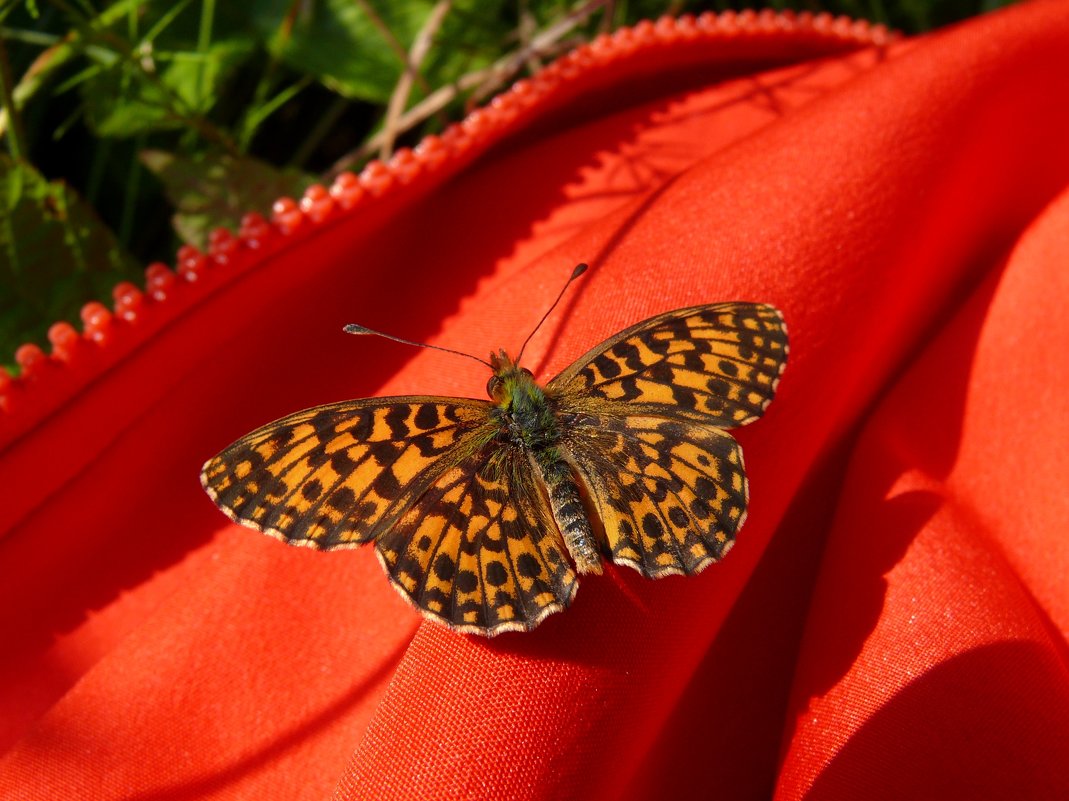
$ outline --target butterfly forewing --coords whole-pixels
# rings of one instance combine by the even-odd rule
[[[564,609],[574,597],[577,581],[543,494],[535,484],[534,473],[526,455],[511,445],[494,442],[442,474],[391,530],[377,539],[377,549],[386,571],[403,595],[419,608],[459,630],[493,635],[499,631],[531,629],[548,614]]]
[[[267,425],[238,440],[206,464],[200,478],[209,495],[234,520],[291,543],[325,549],[352,546],[369,540],[394,523],[446,469],[457,463],[491,437],[486,402],[425,397],[405,397],[347,401],[298,412]]]
[[[745,519],[748,492],[740,447],[726,431],[685,420],[613,414],[615,404],[607,404],[606,414],[577,414],[561,446],[585,489],[601,525],[609,557],[616,563],[629,565],[652,579],[671,574],[694,574],[723,556],[733,543],[735,534]]]
[[[740,302],[697,306],[665,313],[628,328],[585,354],[548,384],[547,391],[565,396],[571,409],[596,409],[600,400],[626,403],[632,414],[649,414],[674,418],[685,417],[726,428],[744,425],[760,417],[772,398],[787,357],[787,336],[781,313],[772,306]]]

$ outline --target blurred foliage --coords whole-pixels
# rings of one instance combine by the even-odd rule
[[[135,272],[138,264],[119,245],[111,231],[100,222],[92,208],[61,181],[48,181],[30,166],[0,154],[0,239],[3,249],[0,259],[0,277],[4,290],[0,295],[0,338],[11,346],[42,321],[52,322],[70,316],[68,298],[107,297],[113,285],[122,278]]]
[[[182,240],[203,247],[211,227],[235,226],[244,210],[266,210],[277,196],[296,196],[310,183],[439,129],[524,73],[604,31],[662,15],[747,8],[748,2],[661,0],[248,0],[238,3],[215,0],[0,0],[0,132],[8,155],[0,155],[0,364],[7,363],[21,341],[44,342],[48,325],[59,319],[76,320],[80,306],[89,299],[106,299],[117,280],[138,280],[142,266],[154,260],[170,261]],[[917,33],[1007,4],[1004,0],[772,0],[770,7],[849,14]]]
[[[239,156],[213,151],[191,154],[145,149],[140,152],[141,161],[162,183],[165,196],[175,210],[172,222],[175,233],[185,242],[206,250],[210,230],[221,226],[236,230],[244,212],[280,197],[300,197],[315,178],[296,169],[276,167],[250,156]]]

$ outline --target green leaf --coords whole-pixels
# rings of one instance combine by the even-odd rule
[[[265,211],[281,196],[299,197],[315,178],[293,169],[280,169],[248,156],[239,157],[218,153],[210,153],[187,156],[156,150],[146,150],[141,153],[142,163],[160,179],[164,186],[164,192],[177,210],[173,220],[175,230],[183,240],[202,249],[206,247],[210,231],[217,227],[237,228],[242,216],[249,211]]]
[[[204,116],[211,110],[221,93],[221,86],[237,66],[251,54],[254,45],[246,40],[221,40],[213,43],[206,51],[150,52],[134,62],[129,59],[120,59],[109,65],[98,76],[81,84],[89,124],[98,136],[128,137],[155,130],[177,129],[186,126],[190,118]]]
[[[48,326],[60,319],[76,320],[81,306],[90,299],[108,297],[113,286],[120,280],[134,278],[139,272],[137,264],[119,245],[111,231],[101,223],[89,205],[61,181],[50,182],[28,164],[0,155],[0,351],[7,359],[17,346],[28,340],[44,342]]]
[[[312,74],[336,92],[350,98],[382,103],[387,102],[404,66],[404,59],[380,28],[353,0],[320,0],[316,2],[295,2],[291,0],[256,0],[247,5],[251,24],[261,31],[274,55],[299,71]],[[503,1],[457,0],[450,11],[421,72],[432,88],[453,80],[465,71],[489,63],[500,50],[500,40],[507,36],[511,25],[502,18]],[[433,9],[435,0],[366,0],[368,4],[406,54]]]
[[[433,88],[454,82],[466,73],[488,66],[519,44],[514,40],[517,23],[506,12],[513,13],[512,4],[496,0],[489,2],[482,0],[460,0],[454,2],[420,70]]]

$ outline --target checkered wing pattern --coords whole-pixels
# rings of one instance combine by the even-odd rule
[[[442,474],[390,531],[376,541],[381,561],[396,587],[416,606],[461,631],[493,635],[502,631],[531,629],[548,615],[566,608],[577,590],[576,575],[566,555],[564,544],[527,456],[516,447],[496,442]]]
[[[586,490],[603,550],[614,562],[632,567],[649,577],[695,573],[727,553],[747,515],[748,487],[740,446],[724,429],[742,426],[758,418],[770,404],[786,363],[788,344],[782,314],[772,306],[739,302],[686,308],[656,316],[625,330],[590,351],[548,384],[547,393],[556,403],[563,430],[562,451]]]
[[[323,549],[351,547],[370,540],[393,525],[444,472],[480,449],[494,433],[488,419],[488,402],[425,397],[354,400],[317,407],[289,415],[242,437],[204,465],[200,480],[208,494],[231,519],[289,543]]]
[[[602,401],[625,403],[630,413],[689,419],[723,428],[739,427],[759,418],[771,401],[786,362],[788,349],[786,330],[781,312],[770,305],[734,302],[686,308],[657,316],[624,330],[587,353],[548,384],[548,393],[565,396],[570,410],[596,410]]]
[[[651,579],[673,574],[695,574],[727,553],[746,516],[748,492],[741,449],[727,431],[689,421],[640,416],[576,414],[561,445],[584,487],[601,523],[605,548],[613,562],[630,566]]]
[[[781,313],[767,305],[724,302],[665,313],[627,329],[586,354],[542,390],[502,352],[494,368],[499,391],[494,402],[430,397],[404,397],[346,401],[297,412],[246,435],[207,462],[200,478],[208,494],[230,518],[289,543],[323,549],[345,548],[372,540],[390,580],[403,597],[429,617],[460,631],[489,635],[510,630],[527,630],[571,603],[577,588],[576,572],[566,553],[598,573],[598,551],[651,577],[694,573],[726,554],[747,514],[747,484],[740,447],[724,429],[744,425],[760,416],[771,401],[787,357],[787,337]]]

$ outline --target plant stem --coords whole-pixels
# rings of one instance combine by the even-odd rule
[[[96,41],[107,45],[137,71],[140,77],[154,86],[160,93],[170,116],[196,132],[204,138],[219,145],[232,155],[239,155],[238,146],[228,132],[214,124],[204,116],[193,110],[187,110],[184,104],[158,74],[146,67],[132,44],[121,36],[111,31],[98,27],[98,21],[106,21],[107,8],[98,19],[87,18],[65,0],[50,0],[51,3],[70,16],[84,42],[89,45]]]
[[[108,162],[110,158],[114,140],[110,138],[102,138],[98,147],[94,148],[85,189],[85,200],[95,208],[99,206],[99,197]]]
[[[605,5],[606,0],[589,0],[533,37],[527,45],[503,57],[488,67],[467,73],[453,83],[440,87],[399,117],[394,128],[393,135],[408,131],[435,114],[465,92],[473,90],[471,98],[476,100],[498,89],[532,58],[552,54],[570,32],[596,10]],[[327,179],[334,176],[366,158],[381,147],[387,136],[385,127],[360,146],[336,161],[326,173]]]
[[[478,103],[498,89],[530,59],[541,55],[562,39],[597,10],[607,4],[610,0],[588,0],[534,36],[528,44],[517,53],[506,56],[495,63],[491,68],[491,74],[485,83],[473,92],[469,99],[469,104]]]
[[[215,0],[203,0],[198,34],[197,49],[199,53],[205,53],[210,47],[215,9]],[[197,91],[196,96],[199,102],[204,98],[204,74],[207,66],[203,63],[197,73]]]
[[[386,24],[367,0],[355,0],[356,3],[372,23],[380,32],[384,39],[400,60],[403,66],[408,63],[408,54],[403,46]],[[418,72],[414,78],[424,93],[430,93],[430,87]]]
[[[14,159],[21,161],[28,161],[28,150],[21,118],[16,109],[12,92],[12,79],[5,41],[0,37],[0,102],[8,118],[7,138],[9,151]]]
[[[383,136],[380,148],[380,157],[384,160],[390,156],[397,133],[397,124],[406,106],[414,80],[419,76],[418,69],[429,50],[435,36],[451,7],[451,0],[439,0],[431,11],[414,40],[410,50],[405,59],[405,68],[400,76],[389,101],[383,127]]]
[[[7,40],[16,41],[36,46],[48,47],[57,43],[61,38],[57,35],[38,31],[15,28],[0,25],[0,37]]]
[[[124,247],[129,247],[134,224],[134,218],[138,206],[137,197],[139,192],[142,167],[139,155],[145,144],[145,135],[141,134],[135,138],[125,189],[123,206],[118,233],[119,240]]]

